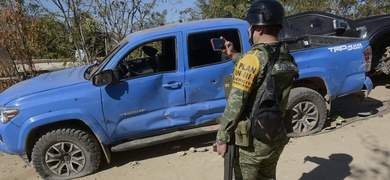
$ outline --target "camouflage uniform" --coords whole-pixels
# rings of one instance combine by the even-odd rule
[[[239,121],[247,120],[252,110],[257,103],[266,84],[263,82],[266,75],[269,62],[272,58],[276,47],[279,43],[270,43],[268,47],[272,47],[271,51],[265,52],[265,44],[258,44],[251,47],[247,53],[237,58],[238,62],[234,61],[236,65],[233,76],[232,87],[229,95],[228,100],[221,122],[221,126],[217,134],[217,140],[221,142],[228,142],[233,140],[234,131]],[[277,136],[271,143],[264,143],[256,139],[251,137],[252,143],[247,147],[238,147],[238,153],[234,159],[234,175],[235,179],[243,179],[247,180],[254,179],[275,179],[276,169],[277,162],[284,147],[288,140],[286,133],[285,127],[281,127]],[[293,78],[298,72],[296,64],[285,46],[281,46],[279,58],[275,63],[272,73],[275,79],[277,93],[279,101],[279,107],[284,117],[290,90],[292,86]],[[246,70],[250,70],[255,68],[258,73],[241,75]],[[249,78],[247,82],[243,83],[239,76],[249,77],[254,76],[253,78]],[[257,58],[251,59],[247,58],[246,54],[253,54]],[[254,63],[259,67],[252,67]]]

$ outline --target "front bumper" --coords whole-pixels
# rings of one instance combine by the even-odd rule
[[[367,76],[364,82],[365,88],[366,90],[365,95],[366,99],[370,93],[371,92],[373,88],[373,84],[372,80],[368,77]]]
[[[24,154],[24,146],[19,145],[19,136],[20,128],[15,125],[11,122],[9,122],[5,124],[0,124],[0,151],[12,155],[19,154],[17,155]]]

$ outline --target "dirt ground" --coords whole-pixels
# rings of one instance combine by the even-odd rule
[[[333,102],[332,115],[326,126],[325,130],[315,135],[291,139],[280,158],[277,170],[277,176],[279,180],[314,179],[329,179],[333,180],[344,179],[367,179],[390,180],[390,140],[388,139],[390,130],[390,88],[384,84],[390,83],[385,77],[379,81],[374,79],[375,87],[367,99],[362,103],[354,96],[346,96]],[[215,134],[201,136],[175,141],[135,150],[112,154],[112,164],[103,163],[97,173],[79,179],[86,180],[114,179],[119,180],[125,179],[160,180],[210,180],[223,179],[223,159],[212,151],[212,142],[215,138]],[[31,180],[40,179],[31,166],[25,166],[19,157],[0,153],[0,180]],[[342,121],[335,121],[336,117],[345,119]],[[191,148],[195,148],[195,153]]]

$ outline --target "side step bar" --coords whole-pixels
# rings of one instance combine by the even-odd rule
[[[216,125],[200,127],[198,128],[184,130],[180,131],[175,131],[170,133],[149,137],[145,138],[137,139],[119,144],[112,147],[111,146],[111,151],[114,152],[126,151],[130,150],[144,147],[162,143],[180,139],[207,134],[217,132],[220,126],[221,125],[217,124]]]

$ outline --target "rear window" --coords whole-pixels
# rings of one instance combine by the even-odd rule
[[[226,29],[224,30],[210,31],[199,33],[195,33],[188,35],[188,60],[189,68],[195,68],[223,62],[229,60],[229,58],[223,55],[222,55],[220,51],[214,51],[210,42],[211,38],[219,38],[222,36],[227,40],[233,42],[235,50],[242,51],[242,44],[240,40],[241,39],[239,33],[238,29]]]
[[[334,32],[333,25],[333,18],[319,16],[317,15],[308,15],[303,17],[301,16],[294,18],[289,19],[288,22],[291,28],[292,34],[293,36],[312,35],[317,35],[330,33]]]

